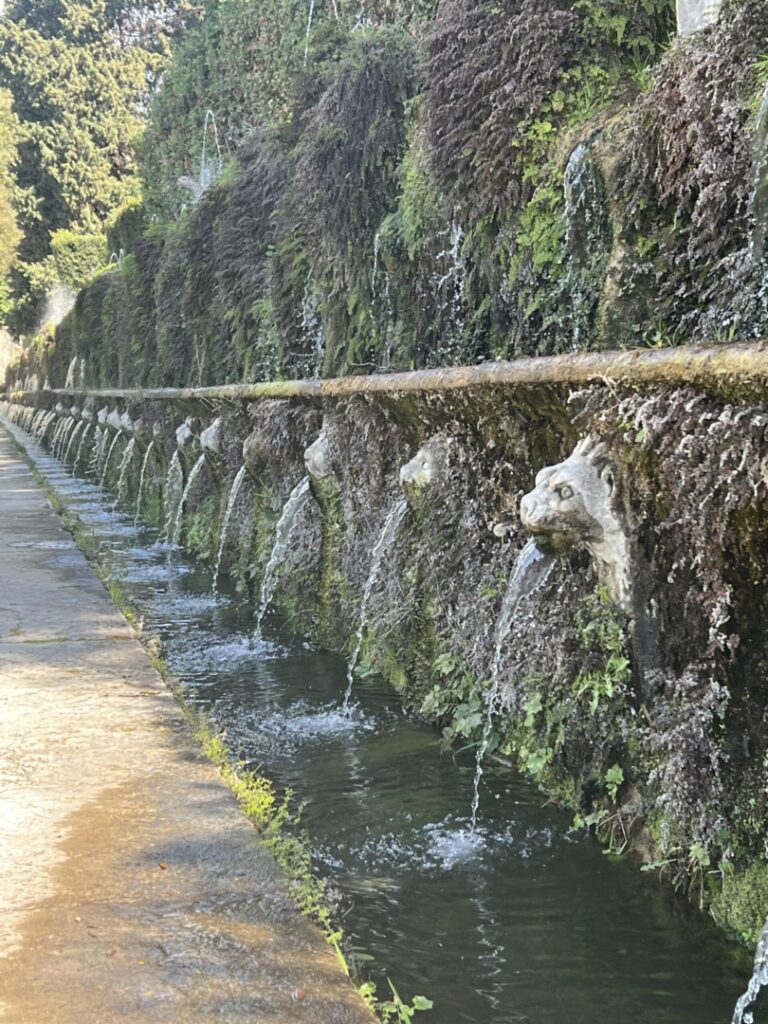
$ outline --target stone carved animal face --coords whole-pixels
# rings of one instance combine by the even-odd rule
[[[619,526],[612,509],[613,475],[602,447],[589,438],[581,442],[567,459],[557,465],[544,468],[537,475],[535,488],[522,499],[520,507],[521,520],[526,529],[546,545],[559,550],[587,542],[600,543]]]
[[[580,545],[586,547],[596,562],[599,576],[608,587],[615,601],[627,610],[630,606],[629,547],[623,527],[614,509],[614,478],[604,447],[591,437],[587,437],[577,445],[572,454],[561,463],[541,470],[537,476],[535,488],[522,499],[520,506],[521,521],[543,549],[557,553]]]
[[[440,479],[445,473],[447,466],[448,454],[446,442],[439,438],[431,438],[400,471],[400,484],[408,490],[420,491]]]
[[[210,425],[203,430],[200,435],[200,441],[202,450],[216,454],[221,454],[222,430],[222,422],[220,417],[216,417]]]
[[[323,429],[316,439],[304,452],[305,467],[309,476],[316,480],[323,480],[331,475],[332,467],[330,449],[326,433]]]

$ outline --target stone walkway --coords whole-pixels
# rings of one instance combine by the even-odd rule
[[[110,1024],[127,1021],[167,1024],[257,1021],[261,1024],[370,1024],[372,1019],[319,933],[297,914],[285,894],[281,875],[213,767],[204,759],[161,679],[5,435],[0,429],[0,1020],[15,1024]]]

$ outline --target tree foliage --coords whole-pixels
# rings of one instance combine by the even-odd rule
[[[13,96],[13,109],[23,128],[18,153],[17,185],[31,197],[19,213],[24,236],[19,255],[29,267],[49,255],[51,233],[63,229],[88,233],[100,232],[105,219],[117,207],[139,191],[135,150],[149,98],[169,57],[168,36],[181,12],[178,5],[152,0],[139,4],[116,0],[14,0],[0,24],[0,84]],[[29,302],[29,274],[15,278],[21,308],[34,318],[35,301]],[[20,326],[32,326],[23,313]]]
[[[21,237],[17,222],[16,206],[17,192],[15,184],[14,169],[19,131],[18,123],[12,111],[10,93],[0,89],[0,324],[8,312],[9,288],[8,274],[13,264]]]

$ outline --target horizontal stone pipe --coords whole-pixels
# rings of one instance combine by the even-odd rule
[[[129,401],[184,400],[207,400],[224,401],[301,398],[313,399],[350,397],[356,395],[451,392],[483,387],[576,384],[602,381],[649,383],[694,383],[699,385],[768,383],[768,340],[756,342],[603,352],[589,352],[548,357],[523,358],[512,361],[380,375],[356,376],[327,379],[281,381],[191,388],[116,389],[54,389],[49,392],[15,392],[11,397],[18,400],[27,395],[49,393],[56,396],[111,398]]]

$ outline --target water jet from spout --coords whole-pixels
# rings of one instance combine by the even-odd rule
[[[284,556],[297,516],[309,493],[310,479],[306,475],[293,490],[286,502],[276,526],[275,542],[262,579],[259,608],[256,621],[255,638],[260,639],[263,620],[271,604],[277,583],[279,568]]]

